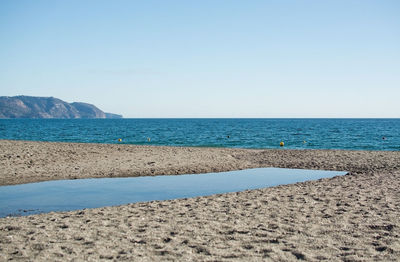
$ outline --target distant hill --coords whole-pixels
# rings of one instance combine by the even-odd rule
[[[122,115],[113,114],[104,112],[95,106],[91,104],[79,102],[69,103],[54,97],[43,97],[21,96],[8,97],[6,96],[0,96],[0,118],[59,118],[63,119],[82,118],[122,118]]]

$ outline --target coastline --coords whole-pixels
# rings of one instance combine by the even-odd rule
[[[128,260],[137,259],[142,261],[165,260],[293,260],[302,259],[310,261],[325,260],[397,260],[400,254],[400,151],[375,151],[255,149],[210,148],[61,143],[0,140],[1,159],[0,186],[58,179],[66,179],[207,173],[259,167],[276,167],[349,171],[348,175],[333,178],[255,190],[186,199],[141,203],[68,212],[53,213],[0,219],[0,260],[16,259],[53,260]]]
[[[351,173],[368,173],[380,171],[396,171],[400,169],[400,151],[321,150],[309,149],[254,149],[187,147],[157,146],[128,145],[124,144],[68,143],[64,142],[45,142],[10,140],[0,140],[0,165],[4,168],[0,169],[0,185],[10,185],[53,180],[69,179],[113,177],[127,177],[165,175],[193,174],[230,171],[251,168],[266,167],[312,169],[347,171]]]

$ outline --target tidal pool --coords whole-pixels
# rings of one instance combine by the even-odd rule
[[[120,205],[124,204],[157,200],[165,200],[203,196],[222,193],[233,192],[270,187],[278,185],[295,183],[348,174],[344,171],[330,171],[272,168],[257,168],[236,171],[190,175],[172,175],[145,177],[117,178],[106,178],[51,181],[0,187],[0,217],[11,216],[19,216],[56,211],[68,211],[89,208]]]

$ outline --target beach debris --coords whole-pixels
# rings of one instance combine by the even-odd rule
[[[280,143],[281,148],[282,147],[284,146],[284,142],[282,140]]]

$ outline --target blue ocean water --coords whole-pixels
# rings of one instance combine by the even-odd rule
[[[98,143],[115,143],[145,145],[159,145],[209,147],[254,148],[278,148],[281,141],[285,143],[284,148],[295,149],[340,149],[363,150],[400,150],[400,119],[0,119],[0,139],[30,140],[39,141],[83,142]],[[117,140],[121,138],[121,143]]]

